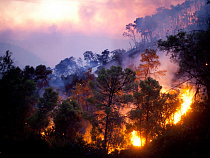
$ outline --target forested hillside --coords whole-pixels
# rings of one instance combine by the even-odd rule
[[[208,1],[200,0],[188,0],[181,4],[169,8],[158,8],[155,15],[138,18],[132,23],[126,25],[123,35],[131,40],[129,50],[110,50],[106,49],[100,53],[93,53],[90,49],[83,53],[84,59],[71,56],[62,60],[53,68],[40,65],[35,67],[27,65],[22,69],[14,64],[12,52],[8,50],[0,58],[0,95],[1,99],[0,112],[0,157],[76,157],[178,157],[210,157],[210,139],[210,66],[210,48],[209,44],[210,38],[210,5]],[[161,67],[165,62],[174,64],[179,68],[166,79],[170,81],[170,88],[165,88],[162,84],[172,67]],[[165,53],[171,58],[163,61]]]

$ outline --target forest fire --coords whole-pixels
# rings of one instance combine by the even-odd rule
[[[180,95],[180,97],[183,101],[183,103],[182,103],[180,108],[174,115],[174,119],[173,123],[175,124],[179,122],[181,119],[182,115],[186,114],[189,109],[190,109],[190,105],[192,104],[192,100],[194,95],[194,92],[188,87],[184,88],[186,89],[182,89],[182,91]]]
[[[182,116],[187,113],[188,110],[190,110],[190,107],[193,101],[194,94],[195,94],[192,88],[188,86],[182,89],[181,90],[181,94],[180,92],[179,97],[182,101],[182,104],[181,105],[177,110],[176,112],[172,114],[169,120],[166,120],[166,124],[168,124],[170,122],[174,124],[176,124],[180,121]]]
[[[136,131],[135,130],[132,132],[131,141],[133,146],[135,146],[139,147],[143,145],[141,138],[138,136]]]

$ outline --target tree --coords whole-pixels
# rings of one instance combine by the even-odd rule
[[[57,104],[58,98],[58,92],[55,92],[52,87],[48,87],[50,88],[46,88],[42,98],[39,98],[38,107],[37,111],[29,118],[28,117],[28,122],[31,127],[33,130],[34,133],[35,131],[40,134],[42,129],[46,128],[49,122],[48,117],[49,112],[50,112],[54,109]]]
[[[55,127],[55,131],[61,138],[62,136],[64,137],[71,140],[74,140],[77,135],[78,132],[82,125],[82,109],[80,105],[74,100],[70,98],[68,99],[63,101],[61,105],[60,104],[57,111],[56,109],[56,115],[54,119]]]
[[[142,107],[141,105],[143,101],[143,97],[142,93],[138,92],[140,91],[135,91],[133,94],[134,101],[133,102],[136,107],[130,111],[129,112],[129,117],[130,119],[135,121],[135,124],[137,128],[137,132],[138,130],[140,134],[141,146],[142,144],[142,133],[143,117],[143,112]]]
[[[25,66],[25,67],[23,71],[24,76],[26,79],[30,79],[34,80],[35,76],[34,77],[35,69],[31,66],[27,66],[29,65]]]
[[[46,88],[42,98],[40,98],[40,100],[38,104],[39,109],[45,113],[53,110],[54,108],[57,104],[58,96],[58,92],[55,92],[52,87],[48,87],[50,88]]]
[[[148,144],[149,136],[149,135],[151,136],[152,129],[155,123],[154,120],[154,113],[156,106],[155,108],[155,103],[157,104],[158,100],[159,102],[160,92],[161,88],[162,88],[159,84],[159,82],[149,77],[144,81],[140,81],[140,88],[141,88],[140,92],[142,96],[143,100],[142,98],[141,107],[143,112],[145,116],[145,123],[146,121],[145,128],[145,132],[146,144]]]
[[[55,66],[55,73],[58,75],[63,76],[61,75],[67,76],[67,75],[75,73],[76,70],[79,69],[79,68],[76,61],[75,62],[75,57],[71,56],[70,58],[65,58],[65,59],[60,61],[60,63]],[[81,60],[77,60],[80,61],[81,64]]]
[[[107,63],[108,62],[110,51],[109,53],[108,49],[104,50],[101,54],[103,55],[97,55],[98,57],[98,61],[102,64],[100,65],[104,64],[103,65]]]
[[[86,60],[89,65],[93,67],[97,65],[98,65],[97,57],[98,58],[97,56],[99,56],[95,54],[94,55],[92,51],[87,51],[83,53],[84,59],[85,60]]]
[[[33,80],[27,79],[24,76],[23,72],[20,68],[12,66],[14,67],[11,68],[6,70],[1,79],[0,80],[0,96],[1,100],[0,113],[0,122],[2,123],[0,129],[1,133],[0,135],[6,138],[13,140],[17,139],[22,139],[24,136],[24,131],[26,120],[32,107],[37,103],[37,97],[35,93],[36,91],[36,84]]]
[[[138,39],[138,33],[136,29],[134,24],[130,23],[127,25],[126,24],[126,28],[127,32],[124,32],[123,35],[125,37],[129,37],[134,43],[134,45],[137,49],[138,43],[137,39],[138,41],[137,37]],[[132,50],[132,45],[131,48]]]
[[[123,57],[126,52],[126,51],[122,49],[123,50],[120,49],[118,49],[113,51],[110,53],[114,55],[112,55],[112,60],[118,62],[118,65],[122,65],[123,59]]]
[[[8,49],[8,52],[7,50],[4,56],[0,56],[0,75],[3,75],[7,72],[12,68],[14,68],[13,62],[14,63],[12,59],[11,60],[12,51],[11,53]]]
[[[47,70],[46,66],[44,65],[41,65],[37,66],[34,73],[35,77],[35,81],[37,82],[37,87],[40,88],[44,87],[49,86],[49,80],[48,75],[52,74],[52,71],[51,70]]]
[[[158,69],[161,64],[159,60],[159,56],[156,54],[156,50],[150,49],[149,51],[147,48],[145,52],[141,54],[142,59],[139,61],[143,64],[139,64],[138,68],[137,68],[136,72],[138,79],[144,80],[148,77],[152,77],[152,76],[156,78],[159,76],[164,76],[166,72],[166,70],[158,70]]]
[[[179,64],[179,73],[181,76],[186,75],[189,79],[194,80],[197,86],[198,92],[200,89],[200,85],[205,87],[207,90],[208,100],[210,97],[210,69],[209,65],[210,61],[210,56],[209,52],[210,50],[210,46],[208,41],[210,41],[210,30],[206,30],[208,31],[200,31],[196,32],[196,31],[190,33],[182,32],[177,33],[179,34],[167,36],[167,40],[166,41],[160,40],[158,42],[158,46],[160,50],[166,51],[171,55],[171,59],[175,62]]]
[[[73,90],[71,90],[72,96],[72,98],[78,102],[82,107],[84,111],[88,111],[88,102],[87,100],[90,96],[91,98],[91,89],[89,88],[89,84],[88,84],[90,80],[93,80],[94,76],[95,75],[91,74],[92,70],[92,68],[89,68],[87,72],[86,71],[84,80],[79,80],[81,81],[76,82]]]
[[[120,100],[119,97],[120,93],[123,94],[123,90],[125,90],[126,86],[127,86],[133,82],[134,82],[135,78],[135,73],[131,69],[127,68],[123,71],[121,66],[112,66],[108,69],[103,68],[98,72],[98,76],[95,82],[90,82],[90,86],[93,88],[94,98],[95,103],[99,108],[102,112],[104,117],[105,122],[104,125],[104,148],[106,151],[108,150],[107,145],[108,139],[107,141],[108,135],[109,124],[110,126],[111,124],[110,120],[111,118],[111,114],[113,117],[113,113],[117,111],[116,103]]]

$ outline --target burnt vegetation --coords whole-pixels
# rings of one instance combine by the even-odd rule
[[[182,4],[168,8],[158,8],[156,15],[138,18],[132,23],[126,25],[126,31],[122,34],[131,39],[131,48],[127,51],[119,49],[113,51],[105,50],[99,54],[88,51],[84,52],[84,59],[71,57],[64,59],[52,69],[42,65],[36,67],[26,66],[23,70],[14,65],[11,52],[7,51],[4,56],[0,56],[0,96],[1,100],[0,111],[0,157],[90,157],[190,157],[210,157],[210,83],[210,44],[210,10],[209,1],[199,0],[187,0]],[[171,61],[179,65],[179,70],[175,75],[171,89],[164,90],[159,82],[168,71],[159,69],[161,64],[158,52],[165,52],[171,57]],[[134,64],[134,59],[139,57],[140,61]]]

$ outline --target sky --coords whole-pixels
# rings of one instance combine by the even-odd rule
[[[157,8],[162,7],[168,8],[172,5],[176,5],[185,1],[183,0],[0,0],[0,42],[16,45],[25,49],[35,54],[44,61],[46,62],[47,66],[54,67],[61,60],[70,56],[81,57],[85,51],[92,51],[95,53],[100,53],[107,48],[111,51],[115,49],[129,49],[129,40],[122,35],[125,30],[126,25],[134,22],[136,18],[154,14]]]

